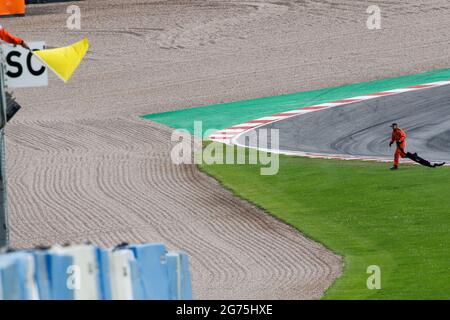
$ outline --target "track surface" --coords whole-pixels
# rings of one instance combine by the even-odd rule
[[[187,250],[192,267],[194,292],[198,298],[318,298],[341,272],[341,259],[324,248],[224,190],[212,179],[201,173],[193,166],[176,166],[169,161],[171,129],[137,118],[143,114],[345,84],[449,67],[449,55],[450,3],[446,0],[424,1],[371,1],[380,4],[384,14],[381,30],[371,31],[366,28],[367,5],[358,0],[250,2],[195,1],[95,0],[73,2],[81,7],[82,31],[66,29],[67,3],[29,6],[26,18],[2,19],[2,25],[29,40],[45,40],[49,46],[60,46],[74,42],[88,35],[92,44],[88,56],[67,86],[53,77],[48,88],[15,90],[16,98],[24,107],[7,127],[9,194],[13,245],[22,246],[89,239],[103,245],[113,245],[122,241],[163,241],[173,248]]]
[[[391,158],[395,148],[388,148],[391,130],[389,126],[394,122],[398,122],[406,131],[408,136],[406,150],[416,152],[427,159],[438,162],[450,162],[450,86],[446,86],[388,96],[314,112],[293,117],[258,127],[255,131],[275,129],[279,130],[279,150],[287,152],[308,152],[329,155],[347,155],[354,156]],[[244,133],[236,139],[239,144],[245,144],[248,133]]]

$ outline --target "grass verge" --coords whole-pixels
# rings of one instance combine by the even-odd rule
[[[450,190],[450,167],[432,169],[413,165],[403,166],[396,172],[388,171],[389,164],[354,161],[325,160],[280,156],[279,173],[271,176],[260,175],[260,165],[239,165],[201,164],[200,169],[217,179],[225,187],[284,221],[345,258],[345,269],[343,274],[324,295],[324,299],[450,299],[450,293]],[[366,285],[368,276],[367,267],[375,264],[381,268],[381,290],[369,290]]]

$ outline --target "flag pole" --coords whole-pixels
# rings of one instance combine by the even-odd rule
[[[8,246],[10,242],[9,235],[8,207],[7,202],[7,190],[6,171],[5,134],[5,129],[7,121],[6,111],[7,107],[6,96],[5,89],[6,91],[5,78],[5,72],[3,55],[3,51],[0,45],[0,115],[1,119],[0,140],[0,247]]]

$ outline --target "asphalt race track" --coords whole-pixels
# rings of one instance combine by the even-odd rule
[[[388,146],[391,131],[389,127],[391,123],[396,122],[407,132],[407,151],[412,151],[429,160],[438,162],[442,161],[450,162],[450,86],[445,86],[387,96],[296,116],[260,127],[254,130],[267,129],[278,129],[280,138],[279,148],[280,152],[308,152],[329,155],[346,155],[368,157],[381,157],[391,159],[395,148]],[[237,144],[245,144],[246,133],[237,138]]]

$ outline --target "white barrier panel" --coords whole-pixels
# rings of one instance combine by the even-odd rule
[[[131,264],[134,259],[133,253],[129,250],[119,250],[115,251],[110,251],[110,266],[111,288],[111,295],[113,300],[133,300],[133,294],[131,268]]]

